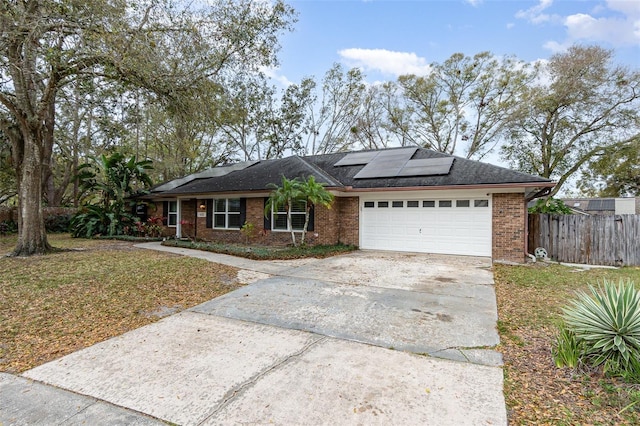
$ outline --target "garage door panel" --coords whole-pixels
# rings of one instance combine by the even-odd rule
[[[433,253],[491,256],[491,209],[489,200],[487,207],[475,207],[474,199],[467,198],[460,202],[452,196],[441,203],[437,200],[418,200],[419,207],[415,207],[415,198],[411,208],[405,199],[395,204],[403,207],[391,207],[393,202],[386,200],[375,200],[375,208],[362,208],[362,248],[390,250],[428,252]],[[384,208],[377,207],[385,204],[390,207]],[[377,201],[389,201],[381,204]]]

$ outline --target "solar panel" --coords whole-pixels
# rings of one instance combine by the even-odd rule
[[[417,148],[407,148],[395,150],[382,151],[358,172],[353,178],[357,179],[391,177],[397,176],[400,171],[414,154]]]
[[[586,210],[595,211],[606,211],[610,210],[615,211],[615,199],[595,199],[589,201]]]
[[[376,151],[371,151],[369,152],[364,152],[350,153],[345,156],[333,165],[337,167],[341,166],[358,165],[366,165],[380,153]]]
[[[354,176],[355,179],[360,179],[382,177],[395,177],[402,168],[406,162],[406,160],[394,160],[386,162],[379,162],[377,161],[369,163]]]
[[[381,151],[377,157],[376,156],[376,161],[396,159],[403,159],[407,161],[414,155],[418,148],[416,147],[409,147],[411,148],[393,149],[394,150]]]
[[[448,174],[453,164],[454,158],[450,157],[443,158],[437,158],[425,159],[409,160],[405,166],[399,172],[397,176],[401,176],[405,177],[412,176],[421,176],[444,175]]]

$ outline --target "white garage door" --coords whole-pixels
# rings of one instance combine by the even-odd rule
[[[491,224],[491,198],[410,199],[399,200],[381,199],[361,199],[361,248],[371,249],[482,256],[491,256],[491,243],[492,239]]]

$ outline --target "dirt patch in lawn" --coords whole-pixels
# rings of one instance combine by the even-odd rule
[[[0,257],[0,371],[18,373],[91,345],[158,320],[162,316],[189,308],[240,287],[238,281],[236,268],[212,263],[202,260],[136,248],[129,242],[72,239],[63,235],[50,237],[51,245],[72,250],[49,255],[24,258]],[[10,243],[0,244],[6,251],[10,250]]]
[[[505,396],[511,425],[540,424],[579,425],[640,424],[640,387],[635,384],[624,383],[620,380],[604,377],[601,371],[579,371],[556,368],[551,355],[551,349],[557,332],[556,323],[560,316],[561,309],[575,294],[576,290],[586,290],[589,284],[596,284],[604,278],[616,280],[630,278],[640,285],[640,268],[625,268],[618,270],[595,269],[590,271],[581,271],[556,265],[538,264],[527,266],[496,265],[494,270],[499,319],[498,326],[501,338],[500,350],[504,356]]]

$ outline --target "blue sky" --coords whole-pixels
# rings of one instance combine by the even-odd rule
[[[272,76],[283,83],[298,82],[305,76],[315,76],[319,81],[334,62],[363,69],[369,81],[393,80],[402,73],[426,73],[430,63],[443,61],[458,51],[470,55],[487,50],[497,55],[514,55],[525,61],[544,59],[574,43],[596,44],[615,49],[617,62],[635,68],[640,67],[640,0],[412,0],[288,0],[298,13],[298,21],[293,32],[281,37],[280,68],[271,71]]]

